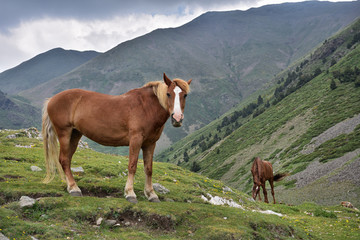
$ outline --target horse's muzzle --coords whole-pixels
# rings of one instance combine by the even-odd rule
[[[172,125],[175,127],[179,127],[182,126],[183,116],[181,117],[179,121],[177,121],[174,117],[174,113],[172,113],[171,116]]]

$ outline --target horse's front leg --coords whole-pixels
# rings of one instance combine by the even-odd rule
[[[141,147],[142,142],[142,138],[140,137],[132,137],[130,141],[129,148],[129,157],[128,172],[128,176],[124,192],[126,200],[132,203],[137,203],[137,200],[133,185],[134,185],[134,181],[137,165],[139,152]]]
[[[157,143],[155,143],[148,146],[142,148],[143,152],[144,162],[144,171],[146,176],[145,183],[144,193],[150,202],[160,202],[159,198],[158,197],[153,188],[152,179],[152,170],[153,158],[153,154],[156,144]]]

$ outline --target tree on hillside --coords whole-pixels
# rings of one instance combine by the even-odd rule
[[[337,88],[337,86],[334,80],[333,78],[330,84],[330,89],[333,90]]]

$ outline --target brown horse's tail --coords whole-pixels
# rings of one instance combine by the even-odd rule
[[[57,168],[62,180],[66,181],[65,180],[65,176],[59,161],[58,138],[52,123],[48,115],[47,108],[48,103],[50,99],[48,99],[44,104],[42,118],[42,130],[43,142],[45,154],[46,176],[43,181],[43,183],[49,183],[54,179]]]
[[[290,176],[289,175],[288,173],[279,173],[275,175],[274,176],[274,181],[278,182],[279,181],[283,180],[286,176]]]

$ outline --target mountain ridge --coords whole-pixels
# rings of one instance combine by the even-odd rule
[[[62,48],[54,48],[38,55],[22,63],[15,67],[0,73],[0,82],[2,91],[13,95],[30,88],[48,81],[53,78],[66,73],[70,71],[100,54],[95,51],[86,51],[66,50]]]

